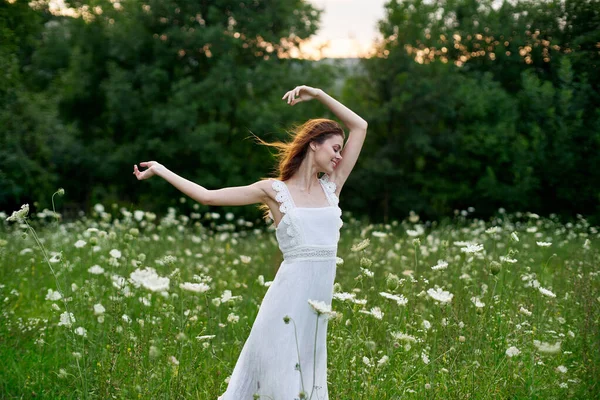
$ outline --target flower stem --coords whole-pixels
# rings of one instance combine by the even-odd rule
[[[302,388],[303,393],[305,390],[303,377],[301,365],[300,356],[299,345],[298,343],[297,330],[295,322],[293,318],[290,318],[294,326],[295,339],[296,343],[298,358],[298,363],[301,380]]]
[[[316,375],[316,360],[317,340],[318,330],[319,318],[319,314],[317,314],[316,325],[314,344],[313,357],[313,376],[311,393],[309,397],[309,400],[313,398],[312,397],[316,384],[315,385]]]

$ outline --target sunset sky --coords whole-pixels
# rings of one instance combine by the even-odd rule
[[[302,57],[315,59],[326,58],[341,58],[367,56],[371,50],[373,42],[378,36],[377,22],[384,17],[384,3],[389,0],[307,0],[323,11],[321,15],[321,27],[315,36],[308,42],[302,45]],[[74,16],[73,10],[66,7],[64,0],[50,0],[50,8],[53,13]],[[120,5],[119,0],[110,0],[116,6]],[[294,58],[299,54],[293,54]]]
[[[377,22],[384,17],[384,3],[388,0],[308,0],[320,9],[324,10],[321,16],[321,28],[310,42],[302,46],[302,51],[311,58],[318,58],[329,57],[333,58],[346,57],[356,57],[367,55],[373,42],[378,35]],[[327,44],[319,54],[319,47]]]

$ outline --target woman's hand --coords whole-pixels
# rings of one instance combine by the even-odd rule
[[[309,86],[301,85],[303,86],[298,86],[292,90],[287,92],[282,98],[283,100],[287,100],[288,104],[292,105],[292,106],[298,103],[303,101],[307,101],[315,98],[319,96],[320,90]]]
[[[143,171],[139,171],[137,165],[134,165],[134,169],[133,174],[136,175],[136,176],[138,180],[142,180],[147,179],[155,175],[156,175],[156,169],[157,169],[162,166],[158,162],[152,161],[148,161],[150,162],[141,162],[140,165],[142,167],[147,167],[147,169]]]

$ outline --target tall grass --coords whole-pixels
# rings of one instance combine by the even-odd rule
[[[582,218],[564,225],[554,218],[540,218],[533,214],[502,214],[490,221],[473,220],[466,212],[445,223],[421,223],[416,215],[385,225],[368,225],[345,213],[338,255],[341,259],[337,272],[333,308],[339,315],[328,323],[328,378],[330,399],[566,398],[583,399],[600,398],[600,276],[599,232]],[[49,223],[55,214],[45,211],[29,218],[37,233],[18,223],[0,226],[0,358],[0,398],[181,398],[214,399],[221,394],[281,259],[272,229],[227,215],[209,214],[178,215],[173,209],[160,220],[154,214],[112,209],[111,214],[99,206],[92,214],[68,223]],[[66,311],[73,313],[74,321],[64,317]],[[48,251],[46,261],[41,245]]]

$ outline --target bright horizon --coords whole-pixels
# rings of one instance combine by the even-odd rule
[[[322,11],[319,30],[310,40],[300,46],[302,57],[314,59],[329,58],[347,58],[366,57],[371,54],[376,39],[381,38],[376,24],[384,17],[384,4],[389,0],[308,0]]]
[[[376,24],[384,17],[384,4],[389,0],[306,0],[322,10],[319,29],[313,37],[301,45],[299,51],[292,52],[292,57],[298,57],[311,59],[332,58],[348,58],[367,57],[372,53],[375,41],[381,37]],[[64,0],[51,0],[49,4],[51,13],[76,17],[78,13],[74,10],[67,7]],[[82,16],[85,20],[86,15],[92,16],[95,10],[86,10]],[[119,0],[110,0],[116,9],[120,7]]]

